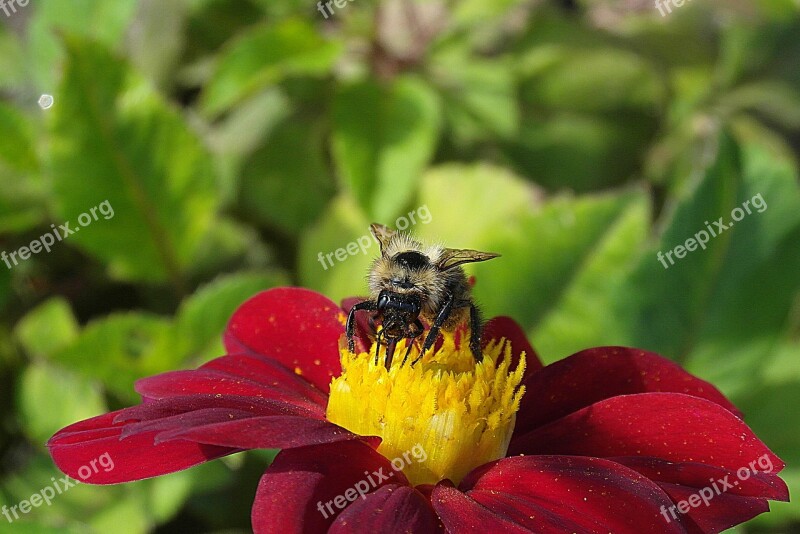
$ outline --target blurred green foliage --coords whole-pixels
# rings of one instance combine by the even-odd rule
[[[10,254],[67,221],[81,230],[17,265],[0,264],[0,504],[12,505],[38,491],[57,475],[43,444],[55,430],[79,419],[137,402],[132,386],[136,378],[203,362],[222,353],[220,333],[234,308],[258,290],[290,283],[310,287],[336,299],[365,293],[364,275],[375,248],[323,266],[319,258],[366,234],[372,220],[390,224],[425,205],[432,221],[412,227],[415,234],[452,245],[501,252],[503,258],[470,269],[487,316],[510,315],[521,323],[547,363],[589,346],[624,344],[655,350],[718,386],[740,406],[757,434],[789,464],[785,474],[795,498],[800,494],[800,198],[797,156],[800,150],[800,20],[797,1],[690,2],[664,17],[646,0],[524,1],[354,1],[324,18],[312,0],[39,0],[0,20],[0,250]],[[81,486],[14,523],[14,532],[247,531],[255,483],[274,452],[256,451],[162,478],[116,487]],[[667,269],[656,259],[758,194],[766,204]],[[800,522],[800,506],[782,503],[737,531],[785,531]],[[79,216],[107,200],[115,213],[80,227]],[[40,94],[53,94],[51,109],[36,106]]]

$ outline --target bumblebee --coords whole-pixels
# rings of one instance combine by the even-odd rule
[[[482,321],[480,312],[472,298],[468,281],[461,264],[484,261],[500,256],[498,254],[466,249],[451,249],[436,245],[426,246],[404,233],[398,232],[375,222],[369,227],[380,246],[380,255],[373,262],[368,275],[370,298],[353,306],[349,313],[346,324],[346,334],[350,351],[354,353],[355,314],[361,310],[375,312],[370,318],[370,324],[379,319],[381,323],[376,335],[377,346],[375,358],[377,365],[381,344],[386,346],[385,368],[390,369],[396,344],[401,339],[410,339],[402,364],[406,362],[414,340],[423,334],[425,329],[420,319],[425,320],[430,326],[419,354],[411,364],[413,366],[434,344],[441,331],[451,332],[468,319],[471,329],[469,346],[477,362],[482,361],[481,344]]]

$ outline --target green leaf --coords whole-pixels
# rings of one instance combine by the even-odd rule
[[[24,465],[20,465],[10,474],[4,477],[2,483],[2,493],[7,494],[10,501],[9,506],[30,499],[31,495],[49,487],[56,491],[49,505],[44,504],[14,522],[14,533],[19,526],[30,522],[35,524],[54,525],[60,527],[58,531],[87,533],[87,524],[93,515],[117,502],[137,500],[142,502],[141,491],[136,489],[141,483],[113,486],[99,486],[80,483],[69,486],[60,480],[64,475],[56,468],[50,455],[42,448],[37,454],[27,456]],[[95,462],[95,470],[105,469],[99,462]],[[87,468],[92,469],[89,461]],[[142,507],[142,516],[146,515]],[[98,458],[104,454],[99,452]],[[63,424],[74,422],[70,420]],[[115,532],[120,530],[111,528]]]
[[[26,65],[25,56],[22,45],[17,33],[12,29],[11,25],[0,25],[0,71],[3,75],[0,79],[0,87],[9,93],[13,92],[18,87],[27,83],[30,65]],[[33,100],[38,99],[38,95],[32,99]]]
[[[787,483],[792,501],[800,488],[800,470],[796,467],[800,461],[800,452],[797,446],[797,418],[794,411],[787,411],[786,407],[797,406],[800,401],[800,382],[795,374],[794,380],[782,380],[778,383],[761,382],[751,384],[750,390],[732,399],[745,415],[745,421],[753,430],[788,466],[779,475]],[[800,509],[793,503],[770,502],[771,513],[760,516],[756,522],[760,525],[778,525],[800,520]],[[800,344],[796,343],[791,347],[787,344],[784,348],[795,362],[800,351]]]
[[[185,53],[185,62],[190,63],[198,60],[203,61],[206,56],[217,53],[226,41],[253,24],[253,22],[263,16],[263,11],[248,0],[196,0],[188,3],[187,7],[190,12],[184,31],[186,40]]]
[[[333,131],[332,146],[334,159],[339,175],[364,212],[375,220],[385,221],[397,215],[411,199],[421,173],[431,158],[438,139],[440,123],[439,101],[436,96],[426,85],[411,77],[398,77],[391,84],[383,85],[370,81],[356,83],[342,88],[335,98],[333,117]]]
[[[683,260],[672,256],[672,249],[701,231],[708,235],[705,221],[715,221],[718,216],[728,214],[735,205],[741,177],[738,147],[728,138],[723,136],[717,149],[717,156],[712,166],[695,174],[694,183],[675,204],[664,209],[667,219],[660,241],[652,251],[643,255],[630,280],[630,302],[622,300],[621,305],[631,310],[633,317],[632,331],[636,334],[636,346],[645,346],[667,356],[683,355],[695,334],[691,331],[702,323],[710,297],[710,286],[722,263],[730,234],[725,232],[715,239],[709,238],[706,248],[687,253]]]
[[[778,124],[790,129],[800,128],[800,92],[791,86],[783,82],[774,80],[760,80],[760,81],[740,86],[722,96],[718,103],[724,111],[731,114],[746,111],[753,111]]]
[[[32,172],[38,170],[39,165],[33,139],[33,129],[24,115],[0,101],[0,166],[5,165],[18,171]]]
[[[113,314],[91,323],[83,330],[75,342],[51,356],[52,361],[77,371],[83,375],[100,381],[122,399],[132,402],[138,401],[138,396],[133,390],[133,383],[140,378],[177,368],[182,360],[190,340],[176,340],[169,320],[150,314],[129,312]]]
[[[94,39],[110,48],[116,47],[122,39],[134,14],[138,2],[134,0],[117,0],[110,2],[103,0],[71,0],[68,8],[58,2],[40,2],[31,9],[32,16],[26,31],[28,36],[26,49],[28,60],[28,72],[33,74],[36,85],[41,92],[52,93],[63,59],[64,51],[59,40],[60,33],[68,33]],[[57,106],[60,99],[56,96],[55,101]]]
[[[163,523],[178,513],[181,507],[192,493],[193,485],[199,482],[199,473],[194,470],[174,473],[149,480],[150,487],[147,493],[149,514],[159,523]]]
[[[43,223],[47,219],[46,196],[40,183],[29,174],[20,174],[4,168],[0,164],[0,182],[4,185],[0,189],[0,233],[21,233],[26,232]]]
[[[176,287],[181,287],[184,272],[191,264],[213,218],[216,206],[213,165],[210,156],[176,111],[170,108],[119,60],[98,44],[71,37],[66,40],[69,56],[54,115],[53,138],[50,166],[57,198],[58,214],[76,229],[78,216],[107,201],[113,212],[65,239],[84,248],[107,263],[112,275],[125,280],[159,281],[169,278]]]
[[[495,234],[506,225],[518,223],[540,200],[540,191],[506,169],[488,164],[446,164],[428,170],[421,181],[419,207],[426,207],[430,215],[430,224],[417,225],[412,230],[421,237],[433,241],[440,241],[451,247],[490,250],[495,243]]]
[[[298,116],[291,116],[279,124],[263,146],[249,158],[242,169],[241,188],[239,202],[245,212],[252,215],[257,221],[276,227],[288,234],[299,233],[317,218],[334,192],[334,186],[327,167],[323,151],[324,135],[318,123],[313,123]],[[298,147],[303,147],[302,158],[297,153]]]
[[[504,255],[501,260],[475,267],[477,279],[476,295],[485,306],[487,315],[512,315],[528,332],[537,332],[540,328],[550,332],[551,339],[542,339],[543,348],[565,346],[565,333],[553,331],[555,324],[545,324],[548,318],[557,321],[566,314],[578,321],[580,314],[575,301],[583,298],[596,301],[605,291],[605,287],[598,287],[598,273],[593,272],[616,257],[627,260],[623,244],[617,242],[616,232],[629,233],[627,218],[633,216],[641,220],[641,213],[632,215],[633,203],[641,204],[643,200],[633,195],[605,195],[576,198],[556,198],[543,205],[539,211],[529,214],[514,224],[510,220],[494,239],[493,248]],[[561,352],[549,353],[542,351],[545,361],[551,361],[569,355]],[[581,332],[585,339],[591,337],[588,333],[601,331],[603,322],[599,321],[587,332]],[[562,305],[568,307],[572,312],[562,311],[559,315],[555,310]],[[585,295],[573,293],[582,289],[590,291]],[[593,304],[594,308],[602,308],[602,300]],[[534,345],[539,346],[539,338],[533,336]]]
[[[14,521],[13,532],[16,534],[84,534],[85,531],[77,525],[72,525],[67,527],[50,525],[43,521],[21,519]]]
[[[60,428],[70,423],[103,413],[107,409],[100,389],[85,378],[46,364],[36,362],[26,368],[20,380],[18,396],[18,404],[25,431],[31,441],[41,447]]]
[[[138,492],[109,504],[91,517],[90,524],[95,532],[113,532],[121,534],[144,534],[150,531],[152,526],[148,520],[144,494]]]
[[[60,297],[53,297],[38,306],[26,314],[16,325],[14,331],[15,335],[28,354],[35,357],[40,357],[50,355],[72,342],[77,337],[80,328],[68,302]]]
[[[496,58],[491,61],[483,61],[463,54],[463,48],[454,48],[436,55],[433,59],[431,69],[436,72],[435,82],[443,100],[443,110],[458,140],[463,143],[479,140],[492,140],[497,137],[508,138],[515,134],[519,127],[520,118],[515,81],[509,59]]]
[[[554,110],[590,113],[629,110],[637,110],[654,113],[666,95],[655,69],[636,54],[618,49],[607,47],[591,49],[576,49],[565,46],[534,49],[524,61],[529,65],[536,65],[536,68],[529,68],[522,89],[523,100],[535,106]],[[535,61],[536,56],[547,57],[546,61]]]
[[[177,314],[176,320],[177,336],[189,343],[191,352],[206,357],[217,356],[225,352],[221,342],[223,333],[227,323],[235,310],[248,299],[261,291],[277,286],[288,285],[288,281],[283,275],[268,273],[251,273],[242,272],[222,277],[204,286],[183,302]]]
[[[784,156],[754,139],[740,150],[731,138],[722,135],[712,165],[698,173],[698,179],[673,206],[667,207],[662,225],[664,229],[659,242],[643,256],[628,284],[622,288],[617,302],[620,316],[629,315],[633,342],[684,362],[690,371],[711,381],[729,395],[750,388],[750,377],[757,376],[778,342],[791,334],[786,330],[800,291],[800,281],[795,274],[800,270],[800,196],[795,165]],[[708,244],[691,251],[686,250],[688,240],[706,239],[700,232],[708,236]],[[715,223],[721,218],[724,230]]]
[[[347,297],[367,294],[365,278],[369,264],[378,251],[369,232],[369,221],[349,196],[340,196],[333,200],[314,225],[303,235],[298,256],[300,282],[302,286],[317,290],[335,301]],[[345,251],[349,243],[357,243],[350,248],[356,252],[351,255]],[[364,245],[364,254],[358,246],[359,238]],[[334,253],[341,248],[339,259]]]
[[[257,233],[253,228],[226,218],[219,217],[197,251],[196,259],[191,269],[194,278],[205,279],[216,276],[219,272],[227,270],[234,266],[241,266],[243,262],[248,266],[259,267],[267,265],[270,258],[268,245],[261,241]]]
[[[504,143],[505,153],[520,172],[537,183],[554,190],[567,187],[580,192],[600,189],[625,182],[639,171],[643,159],[657,128],[656,122],[637,113],[616,113],[608,116],[601,114],[577,114],[570,112],[559,112],[550,116],[525,118],[518,138]]]
[[[159,87],[169,87],[169,81],[180,58],[186,36],[184,31],[187,15],[187,7],[185,2],[163,2],[156,0],[146,0],[139,3],[132,25],[135,30],[130,32],[126,41],[128,55],[135,66]]]
[[[636,194],[631,197],[605,228],[605,232],[586,253],[556,302],[531,333],[531,338],[535,343],[535,349],[548,361],[561,358],[590,347],[629,344],[630,336],[624,323],[608,311],[618,294],[617,289],[623,283],[631,268],[638,260],[648,236],[650,217],[648,200],[644,194]]]
[[[0,265],[0,311],[2,310],[9,298],[11,293],[11,272],[4,263]],[[0,353],[2,353],[1,349]]]
[[[0,101],[0,181],[3,185],[0,189],[0,233],[11,232],[20,232],[30,229],[45,218],[45,205],[43,188],[40,182],[40,164],[36,149],[34,128],[30,121],[15,109]]]
[[[215,115],[268,86],[276,84],[289,77],[300,76],[322,76],[329,72],[343,48],[340,43],[324,39],[311,24],[300,19],[289,19],[274,25],[260,25],[240,33],[225,49],[216,69],[203,94],[202,107],[207,114]]]

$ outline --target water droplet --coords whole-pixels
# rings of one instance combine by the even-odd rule
[[[44,94],[39,97],[38,103],[41,109],[48,109],[53,106],[54,101],[53,96],[48,94]]]

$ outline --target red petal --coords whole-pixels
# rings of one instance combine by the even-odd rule
[[[363,492],[371,492],[386,484],[409,484],[402,472],[394,472],[389,461],[369,446],[359,441],[349,441],[335,444],[319,445],[281,451],[261,479],[253,505],[251,519],[255,534],[282,533],[326,532],[340,512],[353,501],[344,496],[347,490],[359,485]],[[383,477],[389,476],[388,480],[379,481],[375,471],[380,472]],[[343,506],[337,507],[335,501]],[[359,498],[357,494],[352,500]]]
[[[596,532],[639,533],[644,532],[677,533],[685,531],[678,522],[668,523],[660,513],[661,507],[671,506],[669,498],[658,486],[634,471],[614,462],[597,458],[557,456],[505,458],[477,469],[462,482],[461,487],[467,494],[460,498],[456,490],[440,484],[433,492],[432,503],[447,529],[454,532],[484,532],[488,531],[553,533],[574,532]]]
[[[359,499],[343,510],[329,530],[327,534],[360,534],[366,532],[373,534],[394,534],[398,532],[405,532],[417,534],[435,534],[441,531],[438,518],[425,497],[414,489],[407,486],[387,485],[367,495],[365,499]]]
[[[48,447],[55,463],[63,472],[72,477],[93,484],[107,484],[133,481],[178,471],[206,461],[239,451],[233,448],[210,446],[188,441],[178,441],[153,445],[155,431],[142,433],[120,442],[120,436],[125,425],[114,425],[112,421],[121,411],[106,414],[74,424],[61,430],[49,440]],[[106,453],[111,460],[103,463],[114,466],[107,471],[103,468],[92,470],[91,475],[87,476],[87,466],[99,466],[98,459]]]
[[[517,417],[515,435],[521,434],[604,399],[620,395],[651,392],[676,392],[707,399],[738,415],[738,410],[712,385],[689,374],[675,363],[656,354],[636,349],[621,347],[599,347],[582,351],[545,367],[523,382],[526,388]]]
[[[604,457],[625,456],[649,456],[677,462],[696,462],[735,470],[766,454],[777,473],[786,465],[761,442],[743,421],[716,403],[696,397],[675,393],[645,393],[615,397],[603,400],[526,434],[513,437],[508,454],[560,454]]]
[[[537,354],[529,342],[525,333],[519,325],[514,320],[509,317],[503,316],[499,316],[491,319],[485,324],[482,337],[482,345],[485,346],[490,340],[495,339],[505,338],[511,342],[513,362],[511,367],[516,369],[516,364],[519,360],[520,353],[524,352],[526,356],[526,366],[525,377],[529,376],[543,367],[541,362]]]
[[[774,469],[767,456],[762,456],[740,471],[730,470],[693,462],[674,463],[654,458],[630,457],[612,458],[617,462],[630,467],[659,484],[670,496],[675,503],[685,499],[688,503],[681,505],[683,513],[674,504],[669,513],[672,520],[682,514],[687,523],[695,526],[698,532],[718,532],[745,521],[769,509],[766,499],[789,501],[789,495],[786,483],[773,473]]]
[[[696,462],[673,462],[651,457],[614,457],[610,459],[633,469],[657,483],[663,482],[684,487],[694,492],[706,487],[719,488],[726,494],[786,501],[790,500],[786,483],[775,474],[775,467],[770,462],[769,456],[763,455],[761,457],[750,461],[741,471],[723,468]],[[712,482],[725,480],[727,484],[719,484],[715,486]]]
[[[344,314],[336,304],[318,293],[303,288],[276,288],[262,292],[245,302],[234,314],[229,323],[224,336],[225,345],[229,353],[243,352],[276,360],[289,370],[296,372],[322,391],[327,394],[331,378],[341,373],[338,346],[338,340],[344,331]]]
[[[122,410],[114,420],[114,423],[133,421],[149,421],[205,409],[225,409],[250,412],[254,415],[304,415],[312,418],[317,412],[281,401],[249,396],[226,395],[218,394],[194,394],[185,396],[174,396],[163,399],[149,399],[145,403]]]
[[[201,369],[213,370],[232,376],[252,381],[271,389],[277,388],[297,393],[324,408],[327,404],[328,397],[316,388],[310,385],[308,381],[297,375],[294,371],[290,371],[276,361],[241,355],[231,355],[215,359],[203,365]]]
[[[267,448],[277,448],[281,449],[360,439],[367,439],[377,446],[381,441],[377,438],[363,438],[327,421],[294,416],[264,416],[262,417],[238,418],[222,422],[209,420],[207,424],[184,428],[178,427],[160,433],[156,438],[156,443],[175,439],[196,441],[201,443],[246,449]]]
[[[168,372],[136,381],[135,389],[146,399],[162,399],[171,397],[202,394],[243,396],[252,398],[273,399],[303,407],[322,418],[327,404],[327,396],[277,362],[256,357],[241,355],[230,355],[210,361],[199,369]]]
[[[690,533],[698,533],[719,532],[744,522],[764,512],[769,511],[769,505],[765,498],[745,497],[722,493],[709,501],[709,507],[705,506],[696,491],[692,491],[688,488],[666,484],[659,484],[675,503],[686,501],[686,504],[673,504],[667,511],[666,516],[672,521],[680,520],[686,524]],[[680,513],[679,505],[689,511],[685,514]],[[692,504],[696,504],[697,508],[693,508]]]
[[[431,502],[447,532],[463,534],[494,532],[501,532],[505,534],[530,534],[531,530],[524,528],[502,513],[497,512],[480,504],[459,490],[446,483],[441,483],[434,488],[431,498]]]

